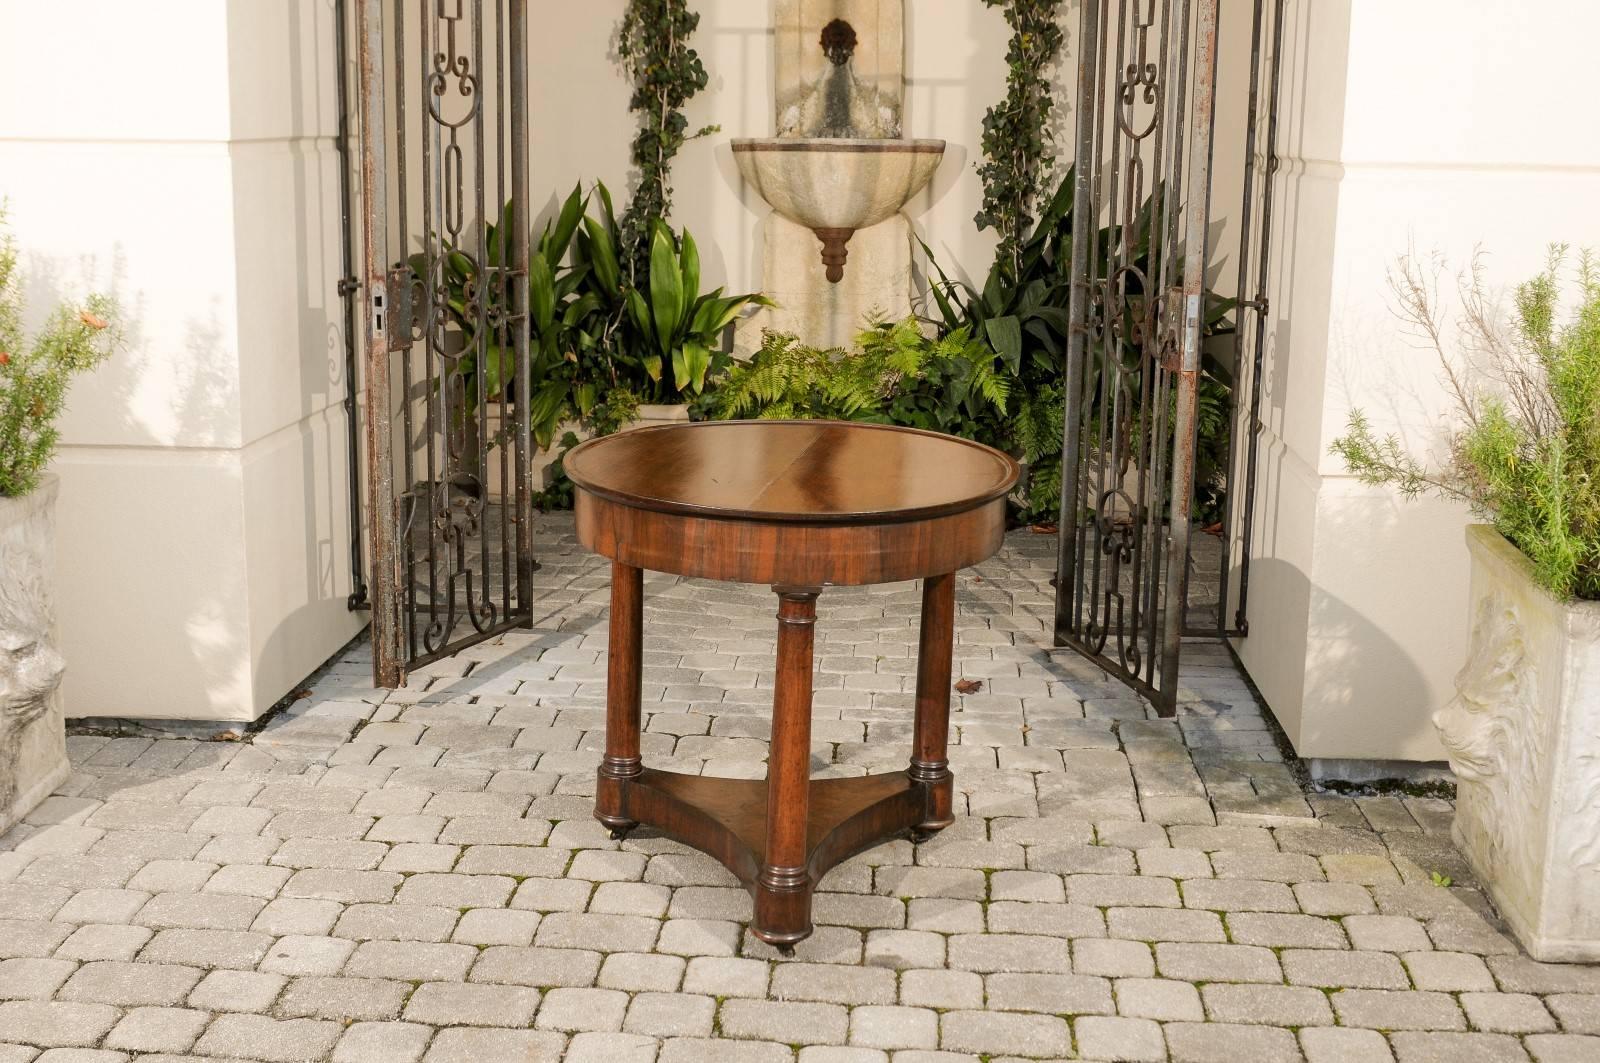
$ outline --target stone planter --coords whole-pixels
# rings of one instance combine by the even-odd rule
[[[1534,958],[1546,961],[1600,961],[1600,603],[1556,600],[1534,583],[1529,560],[1491,527],[1474,525],[1467,530],[1471,558],[1471,639],[1467,664],[1457,676],[1458,697],[1433,717],[1460,783],[1454,837],[1511,928]]]
[[[49,475],[36,491],[19,498],[0,497],[0,834],[19,821],[68,776],[70,769],[66,753],[64,725],[58,689],[65,665],[55,646],[53,607],[54,542],[53,523],[59,480]]]

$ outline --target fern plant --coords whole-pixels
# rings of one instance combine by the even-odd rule
[[[1351,412],[1346,433],[1330,447],[1364,483],[1394,485],[1406,498],[1431,493],[1464,501],[1531,559],[1537,582],[1557,597],[1600,600],[1600,264],[1585,250],[1574,273],[1575,301],[1569,320],[1560,320],[1567,248],[1557,244],[1544,271],[1515,290],[1513,327],[1503,328],[1493,302],[1487,297],[1478,258],[1458,285],[1463,306],[1462,346],[1488,362],[1481,379],[1469,372],[1464,358],[1452,352],[1436,284],[1444,263],[1436,256],[1430,269],[1408,254],[1389,275],[1399,315],[1417,330],[1438,358],[1460,421],[1451,434],[1448,460],[1437,470],[1414,458],[1396,435],[1379,437],[1360,409]]]
[[[734,367],[710,398],[710,412],[715,418],[834,419],[902,425],[969,436],[976,420],[1004,410],[1009,388],[990,349],[962,329],[935,340],[924,335],[914,317],[900,322],[879,324],[860,333],[855,350],[823,349],[801,344],[792,334],[765,332],[762,345],[750,362]]]

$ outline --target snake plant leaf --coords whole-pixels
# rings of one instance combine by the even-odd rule
[[[690,233],[686,229],[682,235],[681,268],[681,297],[685,306],[693,302],[698,298],[701,273],[701,265],[697,247]]]
[[[650,310],[653,316],[656,343],[663,355],[672,355],[684,308],[682,275],[672,241],[664,225],[658,221],[653,234],[650,259]]]
[[[598,310],[601,304],[599,298],[592,292],[585,292],[584,294],[567,305],[563,315],[563,325],[569,328],[584,320],[591,314]]]
[[[612,197],[606,185],[602,182],[596,182],[595,193],[601,205],[604,223],[608,231],[614,231],[616,226],[615,219],[615,214]]]
[[[560,421],[567,388],[566,382],[558,380],[547,383],[535,392],[529,407],[529,424],[536,443],[542,449],[548,449],[554,436],[554,432]]]
[[[596,279],[604,291],[614,294],[620,290],[620,271],[615,247],[608,230],[593,218],[585,217],[583,225],[588,238],[587,254]]]
[[[475,276],[478,272],[476,264],[466,255],[459,251],[451,250],[446,257],[446,264],[450,272],[460,279],[464,280]]]
[[[698,300],[692,315],[688,331],[694,335],[703,337],[706,333],[714,329],[714,320],[724,312],[725,302],[722,296],[723,288],[719,287]]]
[[[564,202],[553,229],[548,229],[545,239],[541,240],[540,252],[553,264],[559,262],[566,254],[575,233],[582,221],[585,204],[580,185],[576,185]]]
[[[554,325],[557,301],[554,280],[549,263],[542,254],[530,255],[528,266],[530,297],[530,307],[535,335],[543,335],[549,333]]]
[[[984,331],[989,342],[1012,373],[1020,372],[1022,349],[1022,331],[1019,319],[1011,314],[1007,316],[992,318],[984,322]]]
[[[590,271],[586,265],[581,267],[575,267],[564,269],[556,268],[556,280],[554,289],[558,307],[566,305],[571,298],[579,289]]]
[[[575,397],[580,415],[588,417],[598,402],[597,388],[592,382],[586,382],[578,386],[575,390]]]
[[[696,339],[688,339],[674,354],[674,372],[677,379],[682,382],[682,389],[693,394],[699,394],[704,388],[706,377],[712,361],[711,351],[705,344]]]
[[[502,390],[504,361],[502,348],[494,344],[488,344],[482,360],[484,388],[485,396],[492,399],[498,396]],[[476,401],[476,382],[472,376],[463,376],[468,391]]]
[[[630,288],[626,291],[625,303],[628,314],[635,326],[651,346],[656,346],[656,338],[650,310],[637,288]]]
[[[990,272],[986,280],[982,296],[982,301],[989,314],[997,316],[1002,314],[1005,310],[1009,301],[1009,294],[1002,271],[996,268]]]
[[[486,245],[486,262],[491,266],[498,266],[502,264],[503,244],[506,234],[513,232],[515,205],[513,200],[507,198],[502,208],[499,224],[485,224],[484,233]]]

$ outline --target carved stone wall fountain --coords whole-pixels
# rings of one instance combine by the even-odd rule
[[[774,210],[764,221],[765,258],[763,290],[781,305],[756,320],[763,327],[793,332],[804,342],[826,346],[847,345],[873,312],[893,321],[911,312],[911,225],[902,208],[928,184],[942,159],[945,141],[902,139],[904,40],[903,0],[778,0],[775,26],[776,137],[732,141],[740,172]]]

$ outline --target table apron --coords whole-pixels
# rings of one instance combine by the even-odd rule
[[[603,556],[642,569],[715,580],[789,586],[862,585],[905,581],[950,573],[985,560],[999,550],[1005,530],[1006,499],[996,499],[964,512],[901,522],[854,524],[779,523],[702,517],[630,507],[579,489],[575,496],[577,534],[581,543]]]

